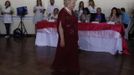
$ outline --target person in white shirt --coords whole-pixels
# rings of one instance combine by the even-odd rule
[[[37,0],[37,2],[36,7],[35,5],[33,10],[34,14],[33,21],[36,26],[37,22],[42,21],[44,18],[45,9],[42,4],[42,1],[41,0]]]
[[[51,16],[50,15],[50,19],[53,21],[56,21],[58,17],[59,11],[59,9],[57,8],[55,8]]]
[[[78,17],[77,15],[78,19],[79,20],[80,20],[80,16],[81,16],[85,7],[84,6],[84,2],[82,1],[79,2],[78,13]]]
[[[96,12],[96,8],[94,0],[89,0],[89,4],[88,8],[91,14],[97,13]]]
[[[3,16],[3,21],[5,25],[6,30],[6,34],[5,38],[9,38],[10,36],[10,29],[11,25],[13,22],[13,15],[12,17],[13,13],[13,7],[12,9],[10,1],[6,1],[5,3],[5,7],[3,8],[1,13]]]
[[[55,0],[50,0],[50,5],[48,5],[47,10],[47,15],[49,18],[52,14],[55,8],[59,8],[55,5]]]

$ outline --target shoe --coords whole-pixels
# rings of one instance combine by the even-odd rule
[[[8,35],[5,36],[6,40],[7,39],[11,37]]]

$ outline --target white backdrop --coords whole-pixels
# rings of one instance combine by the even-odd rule
[[[110,11],[112,7],[116,7],[120,8],[121,7],[125,7],[128,13],[132,12],[131,11],[134,7],[134,0],[94,0],[96,4],[97,7],[101,7],[103,11],[106,15],[106,17],[108,17],[110,13]],[[26,26],[27,30],[29,34],[34,34],[35,32],[35,27],[32,22],[33,10],[33,8],[36,4],[36,0],[8,0],[11,1],[12,6],[16,12],[16,8],[22,6],[27,6],[28,8],[28,13],[30,13],[26,16],[29,16],[25,18],[24,22]],[[56,5],[60,8],[64,7],[63,6],[63,0],[55,0]],[[19,22],[19,20],[18,22],[19,18],[14,18],[14,24],[12,26],[12,31],[16,28]],[[3,26],[1,20],[0,23],[1,21],[0,26],[0,31],[3,35],[5,32],[4,24]],[[77,0],[76,6],[75,9],[79,8],[78,7],[79,1],[83,1],[85,2],[85,6],[87,6],[88,0]],[[49,0],[41,0],[43,1],[43,5],[44,5],[46,9],[49,3]],[[0,5],[3,6],[4,6],[4,4],[6,0],[0,0]]]

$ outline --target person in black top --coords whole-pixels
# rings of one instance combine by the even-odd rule
[[[101,23],[102,22],[106,22],[105,15],[104,13],[103,15],[101,8],[99,7],[96,9],[96,13],[93,15],[91,15],[91,20],[90,18],[91,23],[93,21],[97,21]]]

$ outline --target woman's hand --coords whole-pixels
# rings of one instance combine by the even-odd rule
[[[65,43],[62,39],[60,42],[60,47],[65,47]]]

